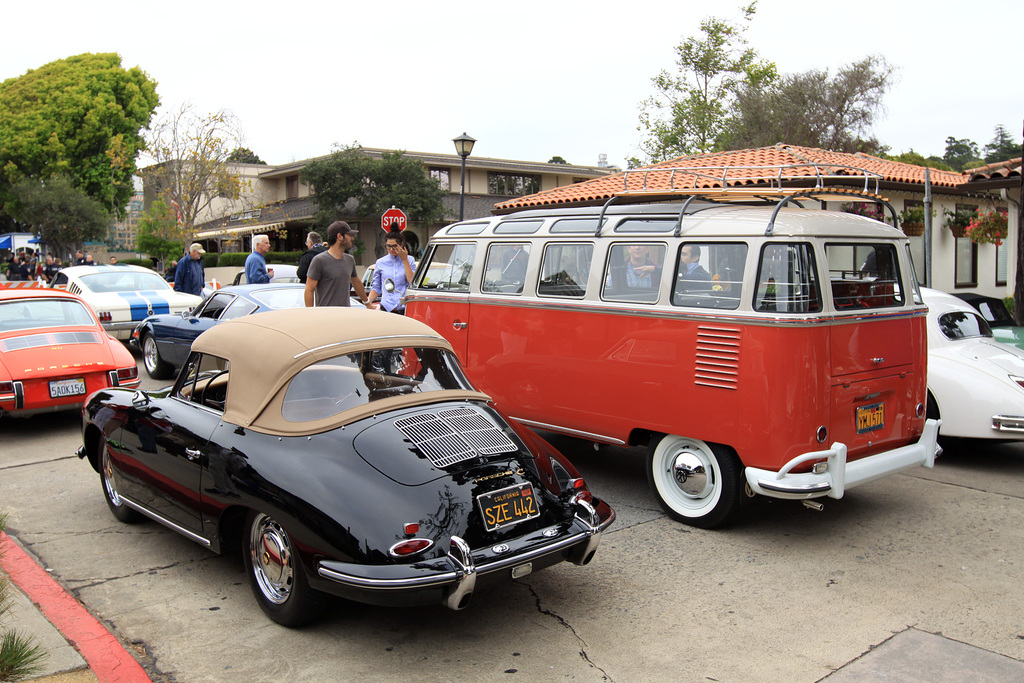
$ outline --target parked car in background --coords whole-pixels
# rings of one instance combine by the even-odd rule
[[[1015,320],[1002,299],[974,293],[959,293],[952,295],[962,300],[979,312],[992,329],[993,335],[996,340],[1003,343],[1010,344],[1024,350],[1024,327],[1018,326]]]
[[[201,297],[176,291],[158,274],[150,269],[131,265],[95,265],[91,266],[75,266],[62,269],[50,280],[49,287],[66,290],[81,296],[97,315],[104,330],[117,339],[128,340],[137,324],[146,317],[157,314],[179,314],[190,310],[202,302]]]
[[[149,376],[155,379],[165,379],[171,377],[176,369],[182,365],[190,352],[192,343],[199,335],[218,323],[255,313],[303,306],[304,286],[297,283],[288,283],[279,285],[243,285],[226,287],[214,292],[192,311],[178,315],[168,314],[150,316],[140,322],[132,332],[130,343],[139,347],[143,351],[144,365]]]
[[[928,418],[941,419],[940,435],[946,437],[1018,440],[1024,438],[1024,351],[996,340],[989,325],[976,310],[954,296],[930,289],[922,289],[924,301],[928,306]]]
[[[271,619],[289,627],[303,624],[326,607],[321,592],[375,605],[441,604],[462,610],[478,588],[513,580],[562,561],[588,564],[615,513],[592,494],[573,466],[541,437],[502,416],[467,380],[448,342],[421,322],[362,309],[326,307],[274,311],[230,320],[199,335],[173,387],[159,392],[109,390],[92,395],[83,410],[83,445],[79,452],[98,473],[107,505],[118,520],[132,524],[146,515],[218,553],[238,538],[247,577],[258,604]]]
[[[78,295],[36,285],[12,288],[0,285],[0,416],[28,417],[35,414],[80,408],[89,393],[110,387],[137,387],[140,383],[136,361],[128,350],[104,331],[94,313]]]
[[[274,275],[271,279],[270,284],[295,283],[299,282],[297,274],[297,265],[293,264],[283,264],[269,263],[266,268],[274,270]],[[235,276],[232,282],[233,285],[242,285],[247,284],[245,272],[243,267]]]

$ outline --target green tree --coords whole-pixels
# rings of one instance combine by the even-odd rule
[[[1011,135],[1005,127],[1000,124],[995,127],[994,138],[984,148],[985,155],[984,160],[986,164],[994,163],[1007,160],[1021,156],[1021,143],[1014,141]]]
[[[562,157],[557,155],[549,159],[547,163],[552,164],[559,164],[566,165],[569,163]]]
[[[241,178],[231,170],[229,158],[234,150],[238,149],[242,137],[237,117],[225,110],[205,115],[198,114],[191,103],[184,103],[177,111],[167,114],[155,125],[148,137],[147,151],[156,163],[140,171],[148,190],[152,190],[170,206],[175,207],[182,218],[177,225],[175,238],[183,241],[190,239],[195,230],[196,218],[218,198],[239,199],[243,185]]]
[[[240,147],[232,151],[228,157],[227,161],[233,163],[244,163],[266,165],[266,162],[248,148]]]
[[[883,158],[898,162],[933,168],[948,171],[954,170],[940,158],[934,155],[927,158],[911,149],[909,152],[904,152],[898,155],[891,155],[885,154],[881,155]]]
[[[867,136],[883,106],[881,101],[893,82],[893,68],[880,56],[868,56],[862,60],[840,67],[833,76],[828,70],[813,69],[799,74],[787,74],[767,82],[745,82],[737,88],[727,134],[723,135],[727,148],[734,149],[769,146],[779,142],[849,153],[861,152],[876,153],[883,149],[877,139]]]
[[[966,164],[980,159],[978,145],[974,142],[968,139],[959,139],[949,136],[946,140],[945,152],[942,159],[955,171],[962,171]]]
[[[176,237],[179,235],[177,216],[171,207],[162,199],[158,198],[139,219],[137,230],[137,250],[163,261],[172,258],[177,258],[184,254],[184,242]]]
[[[32,178],[44,181],[59,174],[120,216],[133,193],[133,177],[136,172],[135,160],[144,143],[141,131],[147,127],[159,102],[155,83],[140,68],[123,69],[119,54],[80,54],[59,60],[0,83],[0,181],[0,207],[11,199],[11,187],[21,179]]]
[[[335,150],[329,157],[312,161],[302,169],[299,176],[315,190],[314,198],[318,206],[316,222],[324,228],[342,215],[352,211],[344,209],[349,200],[356,200],[359,216],[378,216],[393,205],[402,209],[413,223],[428,224],[439,222],[447,217],[443,202],[448,192],[429,176],[422,162],[405,157],[403,151],[385,152],[380,159],[365,154],[358,145]]]
[[[677,72],[673,74],[664,70],[652,80],[657,93],[642,103],[638,129],[647,135],[640,146],[650,163],[670,158],[721,149],[722,138],[727,128],[729,106],[740,84],[759,86],[778,77],[774,63],[758,60],[757,52],[749,47],[744,36],[747,27],[741,23],[707,16],[700,24],[702,36],[687,38],[675,48]],[[742,21],[749,22],[756,11],[756,1],[740,9]]]
[[[38,233],[45,242],[49,251],[59,254],[68,254],[83,247],[84,242],[101,239],[106,235],[111,219],[110,215],[101,203],[76,186],[65,176],[55,176],[44,181],[28,178],[18,181],[12,188],[13,199],[7,203],[12,216],[33,231]]]

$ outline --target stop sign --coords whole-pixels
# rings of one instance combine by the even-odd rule
[[[393,206],[382,214],[381,223],[381,227],[386,233],[394,230],[403,231],[407,226],[407,215],[401,210]]]

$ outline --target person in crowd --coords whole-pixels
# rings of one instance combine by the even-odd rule
[[[169,263],[165,270],[164,275],[164,279],[168,282],[173,283],[175,278],[178,261],[173,259]]]
[[[6,277],[9,282],[21,281],[21,263],[20,256],[16,255],[12,255],[6,270]]]
[[[301,283],[305,283],[307,279],[308,269],[313,258],[318,254],[328,250],[327,246],[323,244],[319,232],[309,232],[307,236],[306,243],[307,249],[300,257],[297,270],[297,277]]]
[[[48,255],[42,268],[42,276],[46,282],[50,282],[60,269],[60,267],[55,260],[53,256]]]
[[[357,277],[354,258],[345,251],[354,244],[355,232],[345,221],[336,221],[329,226],[327,232],[328,250],[313,257],[308,270],[304,297],[305,307],[322,306],[350,306],[350,288],[355,288],[360,300],[366,304],[367,296],[361,280]]]
[[[93,258],[94,257],[90,254],[86,254],[85,258],[84,265],[93,266],[97,265]]]
[[[404,237],[400,231],[392,231],[385,237],[385,246],[388,253],[376,261],[374,269],[371,290],[368,296],[368,303],[372,304],[377,298],[381,298],[381,307],[386,311],[404,315],[405,309],[404,298],[408,287],[412,280],[416,265],[414,259],[410,256],[406,247]]]
[[[199,243],[192,243],[189,248],[189,252],[178,261],[174,277],[174,290],[201,296],[205,281],[205,273],[202,258],[205,251]]]
[[[76,251],[74,265],[77,266],[86,265],[86,260],[85,255],[83,251],[79,250],[80,251]]]
[[[119,262],[116,256],[110,256],[109,263],[111,265],[115,265]]]
[[[255,235],[253,239],[254,251],[247,256],[245,263],[245,270],[246,280],[248,284],[268,284],[274,276],[274,270],[266,268],[265,254],[269,252],[270,248],[270,244],[269,237],[265,234]]]

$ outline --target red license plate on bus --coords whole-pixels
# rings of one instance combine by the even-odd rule
[[[477,502],[480,509],[485,529],[490,531],[509,526],[539,516],[540,512],[533,491],[533,484],[526,483],[483,494],[477,497]]]
[[[884,402],[870,405],[857,407],[856,412],[857,433],[861,434],[879,430],[883,428],[884,424]]]

